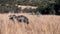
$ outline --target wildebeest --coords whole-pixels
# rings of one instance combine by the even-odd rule
[[[21,22],[29,24],[29,22],[28,18],[22,15],[17,16],[15,15],[10,15],[9,18],[10,20],[14,21],[15,18],[18,22]]]

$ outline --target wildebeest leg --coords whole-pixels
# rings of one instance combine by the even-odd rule
[[[18,22],[22,22],[21,18],[19,21],[18,19]]]
[[[26,18],[24,21],[24,23],[29,24],[29,22]]]
[[[29,21],[27,21],[27,24],[29,24]]]

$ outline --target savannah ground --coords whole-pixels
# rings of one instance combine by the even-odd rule
[[[8,16],[10,15],[8,14],[0,14],[0,34],[60,34],[60,16],[54,15],[42,15],[36,16],[38,15],[33,15],[26,13],[22,13],[18,14],[15,15],[22,15],[26,16],[29,20],[29,24],[28,25],[24,23],[21,23],[17,21],[13,21],[9,20]]]

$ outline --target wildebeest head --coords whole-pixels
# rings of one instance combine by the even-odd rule
[[[16,15],[10,15],[9,18],[10,19],[14,21],[14,18],[16,18]]]

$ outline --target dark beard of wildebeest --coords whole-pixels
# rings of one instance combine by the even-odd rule
[[[56,13],[54,14],[59,15],[60,15],[60,10],[59,12],[60,8],[60,5],[59,4],[55,4],[54,7]]]
[[[28,18],[22,15],[18,16],[16,18],[18,22],[23,22],[29,24],[29,22]]]

